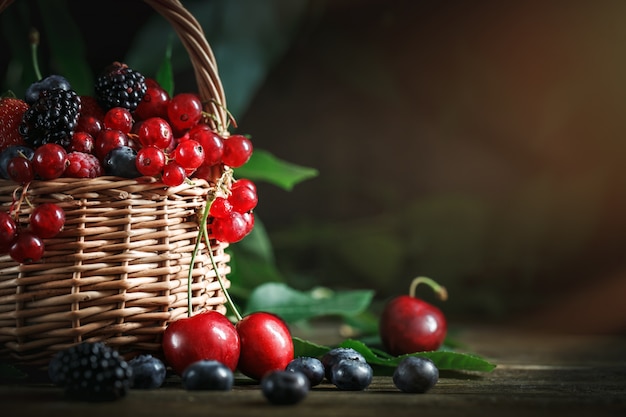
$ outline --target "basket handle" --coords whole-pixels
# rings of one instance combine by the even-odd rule
[[[226,109],[226,102],[224,90],[218,72],[216,61],[212,50],[197,19],[185,8],[179,0],[142,0],[164,17],[173,28],[186,49],[193,66],[199,95],[204,105],[205,111],[213,116],[208,122],[214,130],[223,135],[227,134],[227,128],[229,120],[229,115]],[[0,0],[0,12],[1,12],[15,0]]]

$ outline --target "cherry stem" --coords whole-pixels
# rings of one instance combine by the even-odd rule
[[[211,206],[217,195],[217,191],[224,186],[224,182],[231,177],[233,171],[227,170],[222,174],[215,187],[215,192],[209,194],[199,225],[199,232],[194,249],[188,274],[188,316],[192,315],[191,287],[193,266],[199,247],[200,243],[204,240],[208,249],[209,256],[212,266],[221,289],[225,296],[228,304],[238,322],[242,317],[230,296],[225,286],[213,254],[211,245],[206,226]]]
[[[29,37],[32,61],[34,70],[37,80],[42,80],[42,75],[40,71],[37,53],[39,42],[39,33],[36,29],[32,28],[29,33]]]
[[[422,276],[414,278],[410,285],[409,294],[411,297],[415,297],[416,287],[420,284],[426,284],[430,286],[440,300],[444,301],[448,299],[448,294],[446,288],[430,278]]]

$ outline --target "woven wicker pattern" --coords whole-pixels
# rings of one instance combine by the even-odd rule
[[[47,202],[58,203],[66,212],[66,227],[57,237],[45,240],[46,250],[41,262],[19,265],[7,255],[0,256],[0,360],[6,358],[18,364],[45,366],[53,353],[84,340],[105,341],[128,357],[141,353],[160,353],[160,336],[169,322],[187,316],[190,303],[194,312],[215,309],[225,313],[225,300],[209,256],[211,250],[224,284],[228,288],[229,259],[223,250],[228,246],[214,241],[209,249],[201,242],[192,266],[191,261],[199,230],[199,221],[210,193],[215,193],[215,183],[198,180],[175,187],[167,187],[153,178],[125,179],[114,177],[101,177],[93,179],[60,178],[50,181],[32,181],[27,190],[28,200],[35,205]],[[188,51],[196,72],[198,88],[207,112],[213,113],[213,128],[226,135],[227,118],[224,96],[213,55],[198,23],[177,0],[144,0],[171,23]],[[12,181],[0,180],[0,208],[6,212],[25,191]],[[31,208],[24,200],[20,206],[20,219],[26,221]],[[0,0],[0,12],[13,1]],[[191,269],[191,301],[188,297],[188,277]],[[223,172],[217,168],[213,179],[217,180]]]

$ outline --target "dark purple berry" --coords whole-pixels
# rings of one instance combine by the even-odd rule
[[[31,105],[36,102],[39,98],[42,91],[47,90],[58,88],[64,90],[71,90],[71,86],[68,80],[64,77],[60,75],[53,74],[33,83],[26,89],[24,101],[28,104]]]
[[[343,359],[348,359],[366,362],[364,358],[361,353],[352,348],[337,347],[332,349],[322,356],[321,361],[324,367],[325,371],[325,377],[329,382],[333,382],[331,376],[331,370],[334,365]]]
[[[312,357],[296,357],[289,363],[285,369],[286,371],[297,372],[302,372],[308,379],[311,387],[318,385],[322,382],[325,376],[324,366],[319,359]]]
[[[270,403],[278,405],[288,405],[295,404],[303,400],[307,395],[310,389],[309,383],[307,378],[302,372],[280,371],[279,370],[269,372],[261,379],[260,383],[261,389],[263,394]]]
[[[342,359],[331,367],[331,381],[335,386],[341,390],[346,390],[357,391],[366,389],[370,384],[373,378],[373,369],[367,362],[351,359]]]
[[[438,369],[430,359],[421,357],[410,356],[403,359],[396,368],[393,375],[393,381],[395,386],[402,391],[408,393],[424,393],[434,387],[438,381],[439,375]]]
[[[162,386],[166,377],[166,368],[163,361],[149,354],[142,354],[130,360],[128,363],[132,370],[131,388],[136,389],[155,389]]]
[[[234,375],[231,369],[222,363],[216,360],[200,360],[189,365],[183,372],[181,376],[183,387],[188,390],[213,390],[228,391],[232,389],[234,382]]]
[[[136,178],[141,176],[136,167],[136,163],[137,151],[129,146],[121,146],[110,151],[105,157],[103,161],[103,166],[104,170],[107,175],[116,176],[126,178]]]

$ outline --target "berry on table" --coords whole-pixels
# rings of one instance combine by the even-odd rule
[[[128,361],[129,366],[132,368],[132,373],[131,388],[136,389],[155,389],[161,387],[165,380],[167,372],[165,364],[158,358],[150,354],[141,354]]]
[[[352,348],[337,347],[330,350],[322,356],[321,361],[324,367],[325,371],[325,376],[328,381],[333,383],[331,370],[333,366],[343,359],[358,360],[356,361],[367,362],[361,353]]]
[[[303,373],[307,378],[311,387],[318,385],[322,382],[325,376],[324,366],[318,358],[312,357],[301,356],[295,358],[289,363],[285,369],[287,371]]]
[[[74,399],[92,401],[112,401],[124,397],[130,388],[132,379],[132,369],[126,361],[121,357],[117,351],[102,342],[84,342],[61,351],[56,354],[51,360],[48,367],[48,373],[51,380],[55,385],[64,387],[66,395]]]
[[[394,372],[392,378],[395,386],[402,391],[408,393],[425,393],[437,384],[439,376],[439,372],[433,361],[427,358],[414,356],[408,356],[399,363]]]
[[[234,384],[234,375],[232,370],[224,364],[216,360],[200,360],[190,364],[183,372],[181,378],[183,387],[188,390],[212,390],[227,391],[231,390]]]
[[[331,367],[331,375],[330,380],[339,390],[349,390],[356,391],[366,389],[370,384],[373,378],[373,368],[366,362],[355,359],[341,359]]]
[[[262,393],[269,402],[276,405],[292,405],[300,402],[306,398],[310,390],[309,381],[305,375],[301,372],[295,372],[283,370],[277,370],[270,372],[263,377],[260,382]]]

